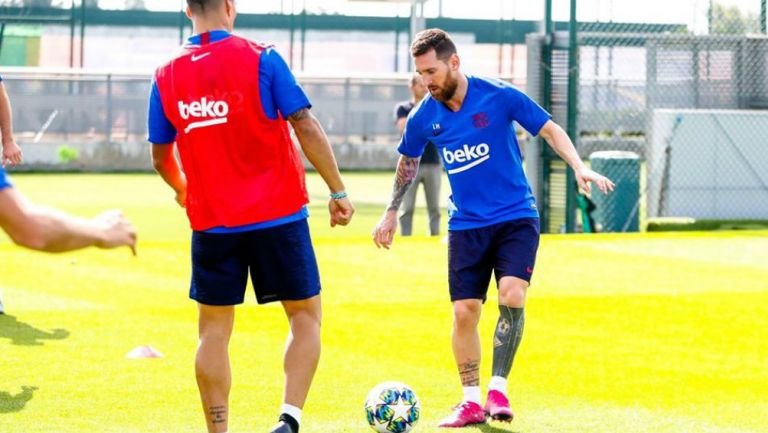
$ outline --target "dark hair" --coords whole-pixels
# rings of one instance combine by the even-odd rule
[[[187,5],[193,12],[198,13],[205,13],[210,10],[220,7],[224,0],[187,0]]]
[[[411,52],[413,57],[418,57],[434,49],[438,59],[445,61],[452,55],[457,53],[456,47],[448,33],[438,28],[433,28],[424,30],[416,34],[415,38],[411,46]]]

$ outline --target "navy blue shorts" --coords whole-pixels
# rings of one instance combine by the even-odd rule
[[[286,300],[303,300],[319,294],[321,289],[318,267],[311,241],[307,219],[273,227],[237,233],[209,233],[194,231],[192,237],[192,276],[190,288],[190,298],[207,305],[234,305],[243,303],[249,270],[258,304]]]
[[[485,302],[492,272],[495,273],[496,283],[504,276],[512,276],[530,282],[534,268],[540,233],[538,218],[523,218],[479,228],[449,232],[449,288],[452,301],[467,299],[481,299]]]

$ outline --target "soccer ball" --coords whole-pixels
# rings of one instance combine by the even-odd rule
[[[408,385],[398,382],[384,382],[374,387],[369,393],[365,403],[365,409],[368,423],[377,433],[406,433],[412,430],[420,415],[420,404],[416,395]]]

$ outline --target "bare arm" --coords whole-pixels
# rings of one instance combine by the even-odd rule
[[[92,219],[76,217],[57,210],[36,205],[29,202],[13,188],[0,189],[0,225],[16,244],[32,249],[48,252],[64,252],[94,246],[101,248],[113,248],[121,246],[129,246],[135,255],[136,231],[128,220],[118,211],[105,212]]]
[[[550,146],[574,171],[577,182],[580,188],[587,192],[591,192],[590,182],[595,182],[599,190],[604,193],[614,190],[614,185],[612,181],[604,176],[586,167],[577,152],[570,138],[561,127],[550,119],[538,133]]]
[[[570,138],[562,128],[558,124],[550,119],[542,128],[538,134],[545,139],[550,146],[575,172],[585,165],[579,156]]]
[[[176,195],[175,199],[181,207],[185,207],[186,200],[187,182],[174,153],[175,144],[152,144],[152,160],[153,166],[167,184],[175,191]]]
[[[373,235],[374,242],[378,248],[383,247],[387,249],[391,246],[397,227],[397,212],[408,189],[417,175],[420,159],[401,155],[398,162],[391,200],[384,214],[374,230]]]
[[[305,155],[327,185],[331,193],[340,193],[345,192],[345,187],[340,174],[335,157],[327,137],[318,120],[310,113],[309,109],[305,108],[292,114],[288,119],[292,126]],[[330,199],[329,204],[329,210],[331,217],[331,226],[348,224],[354,212],[354,208],[347,197],[337,199]]]
[[[2,145],[3,149],[2,156],[2,165],[4,168],[7,163],[14,165],[21,163],[22,159],[22,152],[20,148],[16,143],[13,136],[12,117],[12,111],[9,98],[4,85],[0,81],[0,132],[2,135]]]
[[[396,124],[399,130],[401,137],[404,132],[407,122],[407,117],[401,117],[397,119]]]
[[[326,135],[319,122],[306,107],[291,115],[288,119],[294,130],[304,153],[309,161],[315,168],[328,186],[331,192],[340,192],[345,190],[337,165],[336,161]]]

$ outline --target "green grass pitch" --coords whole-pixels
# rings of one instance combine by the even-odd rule
[[[525,336],[510,378],[512,405],[518,416],[511,425],[495,423],[465,430],[471,432],[591,432],[716,433],[768,432],[768,232],[733,232],[544,236],[528,303]],[[93,249],[51,256],[17,248],[0,235],[0,287],[8,314],[0,317],[0,433],[172,433],[205,431],[192,368],[196,342],[196,307],[187,297],[189,271],[189,233],[185,216],[159,177],[148,175],[82,175],[15,175],[12,180],[31,199],[86,216],[113,206],[124,210],[140,230],[139,257],[133,258],[127,250],[101,251]],[[362,406],[368,390],[380,381],[397,380],[410,384],[422,401],[422,417],[414,432],[439,432],[436,423],[460,399],[460,387],[450,348],[451,310],[446,287],[446,246],[438,237],[397,238],[391,251],[377,250],[369,238],[391,188],[391,174],[349,173],[345,180],[359,210],[350,228],[328,228],[324,186],[315,174],[308,177],[312,200],[310,220],[324,288],[323,357],[304,413],[303,433],[360,433],[368,431]],[[282,351],[288,326],[278,305],[258,306],[250,295],[247,304],[239,308],[231,347],[234,382],[231,398],[231,433],[266,432],[275,421],[282,394]],[[493,287],[481,325],[483,347],[482,384],[489,379],[492,331],[497,317]],[[124,355],[138,345],[152,345],[165,355],[163,359],[129,360]],[[425,211],[421,209],[414,227],[426,231]]]

